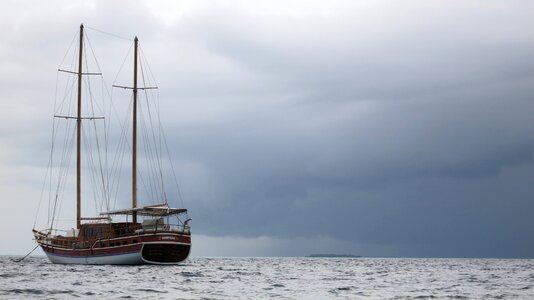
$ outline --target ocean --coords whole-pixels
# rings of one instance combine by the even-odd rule
[[[446,299],[534,299],[534,259],[415,259],[393,258],[191,258],[183,264],[174,266],[113,266],[53,265],[44,257],[29,257],[21,262],[15,262],[16,257],[0,256],[0,299],[170,299],[427,299],[431,298]]]

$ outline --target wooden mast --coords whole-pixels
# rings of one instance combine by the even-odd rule
[[[83,45],[83,31],[84,27],[82,23],[80,26],[79,53],[79,57],[78,76],[78,83],[77,116],[76,120],[77,128],[77,214],[76,223],[77,229],[80,229],[81,221],[81,119],[81,97],[82,75],[82,67]]]
[[[132,209],[137,207],[137,169],[137,94],[138,90],[137,85],[137,69],[138,47],[138,40],[137,35],[134,40],[134,73],[133,96],[133,118],[132,157]],[[137,223],[137,214],[134,210],[132,213],[132,221],[134,224]]]

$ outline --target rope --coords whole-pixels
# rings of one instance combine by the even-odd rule
[[[87,29],[93,30],[106,35],[112,36],[116,38],[132,42],[133,40],[134,39],[124,37],[111,33],[101,30],[87,26],[84,27]]]
[[[14,261],[18,263],[20,262],[26,258],[34,251],[39,247],[39,244],[37,244],[30,252],[20,259]]]

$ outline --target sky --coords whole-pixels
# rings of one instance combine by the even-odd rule
[[[158,84],[163,121],[184,202],[193,220],[193,256],[303,256],[315,253],[331,253],[394,257],[479,257],[534,258],[534,26],[534,4],[530,1],[188,1],[77,1],[3,1],[0,5],[0,212],[0,254],[25,254],[34,247],[31,233],[38,210],[50,145],[50,135],[58,67],[80,24],[130,39],[137,35]],[[104,73],[112,77],[129,42],[87,30]]]

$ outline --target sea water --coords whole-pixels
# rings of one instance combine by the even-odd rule
[[[169,266],[113,266],[53,265],[44,257],[29,257],[20,262],[16,262],[16,257],[0,257],[0,299],[68,299],[75,298],[124,299],[336,299],[424,299],[428,298],[483,299],[534,299],[534,259],[424,259],[374,258],[191,258],[181,265]]]

